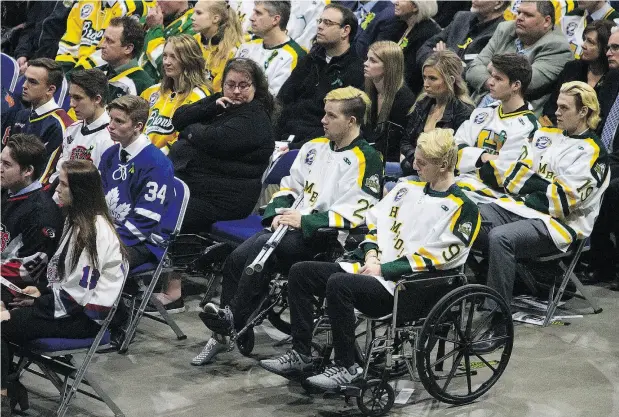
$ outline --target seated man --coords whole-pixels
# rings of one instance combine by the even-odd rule
[[[256,1],[253,13],[250,19],[253,33],[260,37],[247,43],[240,45],[236,53],[236,57],[252,59],[262,67],[267,78],[270,93],[276,96],[282,86],[296,66],[299,59],[306,55],[306,51],[286,34],[286,28],[290,15],[290,1]]]
[[[544,1],[522,0],[518,7],[518,16],[515,21],[501,22],[494,34],[486,46],[470,64],[465,74],[467,83],[477,92],[478,98],[486,94],[489,88],[488,82],[491,77],[489,65],[493,56],[497,54],[516,53],[526,56],[531,63],[533,71],[531,81],[525,98],[531,102],[534,113],[539,116],[559,74],[566,63],[572,59],[572,54],[566,39],[560,32],[554,30],[555,22],[555,10],[551,1]]]
[[[598,20],[607,20],[611,21],[619,19],[619,13],[609,4],[607,0],[578,0],[578,7],[561,18],[561,28],[564,34],[567,39],[576,59],[579,59],[582,53],[583,33],[588,24]]]
[[[351,47],[357,28],[357,20],[352,11],[337,3],[331,3],[325,7],[319,20],[315,46],[310,53],[301,59],[279,91],[278,96],[283,108],[277,124],[277,140],[287,141],[292,134],[294,138],[289,147],[297,150],[308,141],[322,134],[323,100],[327,93],[337,88],[349,86],[364,88],[363,63]]]
[[[67,128],[63,143],[60,157],[56,166],[56,171],[52,175],[49,182],[53,182],[59,174],[62,165],[66,160],[83,159],[91,160],[97,168],[102,155],[114,143],[110,137],[108,127],[110,120],[105,108],[108,84],[105,74],[100,69],[91,69],[87,70],[76,70],[69,74],[70,85],[69,92],[71,106],[74,110],[78,121]]]
[[[145,263],[158,263],[165,252],[161,243],[166,240],[168,231],[162,229],[160,221],[174,195],[174,172],[170,160],[156,148],[142,132],[148,116],[148,103],[140,97],[128,95],[115,100],[108,105],[110,121],[109,128],[110,138],[118,143],[107,150],[103,155],[99,164],[106,200],[122,241],[127,248],[130,270]]]
[[[417,61],[420,67],[433,52],[448,49],[456,53],[466,63],[471,62],[488,43],[499,23],[504,21],[503,14],[509,5],[509,1],[495,1],[473,0],[470,11],[458,11],[449,24],[442,31],[426,41],[417,54]]]
[[[378,201],[382,179],[382,164],[379,153],[364,140],[360,132],[371,104],[365,93],[352,87],[332,90],[325,98],[325,115],[322,120],[325,136],[311,141],[303,146],[291,168],[290,175],[282,180],[281,187],[267,207],[263,219],[263,224],[271,226],[273,232],[265,230],[256,234],[238,247],[227,259],[224,266],[220,309],[210,303],[205,306],[201,318],[215,332],[200,354],[193,359],[192,365],[202,365],[208,362],[218,353],[229,349],[228,334],[241,329],[266,292],[273,267],[272,258],[265,266],[262,272],[246,275],[245,268],[252,263],[274,231],[281,225],[290,228],[274,251],[280,268],[286,272],[295,262],[311,259],[324,248],[324,242],[316,242],[315,234],[319,228],[331,227],[344,230],[353,228],[364,222],[366,211]],[[296,209],[289,209],[299,194],[303,200]]]
[[[66,128],[74,122],[63,109],[59,108],[53,97],[56,91],[62,87],[63,75],[60,65],[49,58],[38,58],[30,61],[24,76],[25,80],[22,92],[22,101],[30,104],[30,108],[21,109],[16,115],[10,130],[10,135],[18,133],[26,133],[35,135],[42,141],[46,148],[47,168],[42,172],[43,176],[48,175],[48,170],[54,170],[60,153]],[[8,137],[8,133],[4,131],[5,137]]]
[[[151,77],[139,66],[137,59],[142,51],[144,43],[144,32],[142,27],[134,18],[127,16],[113,18],[105,31],[101,45],[101,56],[108,63],[100,68],[106,73],[109,84],[109,90],[105,101],[109,102],[124,95],[141,95],[144,90],[155,84]]]
[[[468,191],[467,196],[477,202],[490,200],[504,195],[503,184],[505,171],[518,160],[523,146],[533,135],[538,128],[538,124],[524,97],[531,79],[532,69],[526,57],[518,54],[495,55],[492,59],[492,69],[489,81],[490,95],[498,101],[488,107],[475,109],[468,120],[463,123],[456,133],[456,143],[459,149],[459,156],[456,168],[460,174],[456,179],[459,186]]]
[[[595,91],[585,83],[576,81],[565,84],[561,87],[556,115],[559,129],[551,128],[540,128],[535,134],[531,142],[525,144],[518,162],[506,172],[504,187],[512,196],[499,199],[493,203],[480,205],[481,215],[487,225],[483,226],[478,242],[480,247],[488,256],[488,276],[487,285],[497,290],[510,306],[515,278],[517,260],[530,258],[559,251],[565,252],[573,243],[590,235],[601,204],[601,197],[609,182],[608,155],[599,138],[593,133],[599,122],[599,106]],[[506,329],[494,325],[490,332],[495,335],[502,334]],[[490,351],[497,347],[491,342],[479,349]]]
[[[19,286],[34,285],[41,289],[47,287],[46,267],[49,260],[55,251],[63,229],[63,219],[60,211],[49,193],[43,191],[41,184],[38,180],[45,163],[45,147],[35,135],[17,134],[10,137],[2,151],[0,169],[2,191],[1,258],[1,276]],[[7,305],[12,298],[11,294],[3,288],[2,299]]]
[[[324,373],[308,378],[307,382],[316,387],[327,390],[352,382],[363,374],[354,357],[355,327],[355,309],[371,316],[380,317],[392,312],[396,282],[405,274],[416,272],[452,269],[465,263],[470,247],[479,230],[481,221],[478,208],[455,183],[453,174],[457,156],[457,150],[451,129],[438,129],[419,135],[414,164],[422,182],[400,181],[389,194],[367,213],[369,232],[359,248],[359,263],[301,262],[292,268],[289,275],[289,300],[292,328],[293,348],[280,358],[260,361],[263,368],[285,377],[291,377],[310,370],[313,365],[310,355],[313,321],[313,296],[326,296],[335,353],[335,365],[326,369]]]

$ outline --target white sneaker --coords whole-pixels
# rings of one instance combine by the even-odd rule
[[[268,371],[284,377],[286,378],[302,374],[305,372],[310,372],[313,367],[313,363],[310,357],[301,354],[290,348],[283,356],[277,358],[262,360],[260,362],[260,366]]]
[[[205,313],[214,314],[212,315],[218,314],[219,310],[220,310],[218,306],[211,302],[210,302],[205,305],[204,304],[203,310]]]
[[[211,337],[201,352],[191,361],[191,365],[196,366],[201,366],[211,361],[218,353],[232,351],[234,348],[234,344],[231,340],[224,337],[222,341],[218,341],[215,337]]]
[[[311,385],[323,390],[336,390],[340,387],[351,383],[362,376],[362,368],[355,363],[352,367],[348,368],[341,366],[333,366],[328,368],[321,374],[307,378],[307,382]]]

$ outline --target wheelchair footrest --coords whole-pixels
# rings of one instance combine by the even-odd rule
[[[348,397],[359,397],[361,394],[362,386],[363,385],[360,384],[356,385],[345,385],[340,387],[340,393],[345,396]]]

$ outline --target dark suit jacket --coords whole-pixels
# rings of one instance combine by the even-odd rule
[[[358,28],[357,33],[353,42],[353,46],[358,56],[363,60],[365,60],[370,45],[376,41],[379,34],[385,31],[393,31],[394,25],[388,23],[394,18],[394,4],[390,1],[378,1],[372,9],[370,13],[374,13],[374,17],[363,29],[363,22]],[[340,3],[354,11],[355,11],[359,2],[355,1],[344,1]]]

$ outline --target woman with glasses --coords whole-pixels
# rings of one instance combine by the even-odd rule
[[[144,132],[155,146],[159,147],[166,155],[178,136],[178,131],[172,123],[172,118],[175,112],[180,106],[195,102],[210,95],[212,90],[212,85],[208,78],[202,51],[197,41],[191,35],[183,34],[168,38],[164,44],[163,57],[163,77],[160,83],[154,85],[143,92],[141,96],[148,101],[150,106],[149,115]]]
[[[607,47],[614,23],[607,20],[596,20],[586,26],[582,35],[583,39],[582,50],[580,59],[568,62],[556,80],[555,87],[543,110],[543,115],[539,122],[547,126],[552,125],[556,125],[557,121],[555,113],[557,109],[557,101],[560,91],[561,86],[565,83],[573,81],[582,81],[593,87],[598,97],[600,96],[605,84],[607,74],[609,70],[608,58],[606,55]]]
[[[375,143],[376,149],[380,151],[387,162],[386,169],[386,174],[391,177],[398,177],[402,175],[399,162],[400,158],[400,144],[406,124],[406,116],[416,100],[411,90],[404,83],[404,56],[401,49],[394,41],[377,41],[370,46],[364,66],[365,90],[372,102],[368,125],[364,127],[369,143]]]
[[[174,165],[176,176],[186,182],[190,189],[191,195],[183,226],[183,232],[197,232],[209,230],[212,222],[244,218],[252,212],[261,191],[261,177],[267,166],[274,147],[274,137],[271,122],[275,106],[273,96],[269,93],[267,81],[261,69],[253,60],[238,58],[229,61],[224,70],[222,92],[179,108],[174,115],[172,122],[180,133],[179,139],[172,148],[169,156]]]

